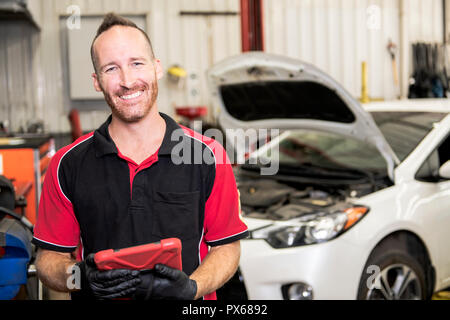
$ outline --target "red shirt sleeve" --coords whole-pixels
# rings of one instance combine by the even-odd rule
[[[206,202],[205,207],[204,237],[207,244],[213,246],[229,243],[239,240],[248,236],[248,229],[244,222],[240,219],[240,213],[239,196],[233,171],[226,153],[224,149],[218,142],[214,141],[209,147],[213,152],[216,160],[215,167],[215,175],[213,187],[209,197]]]
[[[59,172],[61,168],[60,164],[63,159],[65,154],[71,150],[71,144],[57,152],[50,162],[44,182],[39,205],[37,221],[34,230],[34,234],[33,243],[36,245],[45,249],[63,252],[71,252],[75,250],[78,245],[80,237],[80,230],[79,225],[74,213],[72,204],[62,189]]]

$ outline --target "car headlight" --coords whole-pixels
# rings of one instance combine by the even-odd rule
[[[369,207],[359,206],[355,206],[339,211],[324,215],[319,214],[307,220],[297,220],[277,223],[252,231],[251,236],[252,239],[265,239],[273,248],[285,248],[313,244],[328,241],[337,237],[353,226],[357,222],[369,211]]]

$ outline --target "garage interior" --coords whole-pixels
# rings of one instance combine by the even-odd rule
[[[392,199],[392,214],[425,208],[442,211],[433,223],[440,226],[433,235],[431,222],[423,223],[426,212],[399,216],[387,234],[375,228],[360,269],[379,263],[380,256],[373,255],[382,249],[401,256],[403,249],[421,256],[402,277],[415,276],[423,294],[411,294],[404,299],[450,300],[450,251],[444,229],[450,227],[450,184],[443,172],[450,155],[450,0],[170,0],[1,0],[0,9],[0,300],[69,300],[71,295],[47,288],[39,281],[34,263],[37,249],[31,242],[47,170],[56,152],[100,127],[112,112],[102,93],[95,90],[91,77],[93,70],[89,47],[106,13],[113,12],[131,20],[148,35],[165,74],[158,82],[158,109],[181,124],[203,134],[208,129],[229,129],[223,124],[241,124],[244,130],[269,128],[251,124],[260,121],[272,124],[282,131],[277,138],[256,141],[244,154],[263,153],[278,140],[280,151],[292,148],[284,157],[318,160],[322,152],[314,147],[307,152],[292,140],[302,139],[313,144],[318,137],[331,144],[339,142],[332,134],[312,136],[291,130],[289,123],[310,119],[335,123],[335,131],[355,122],[354,133],[367,125],[367,139],[379,132],[390,147],[381,147],[381,140],[373,139],[373,147],[365,154],[361,143],[361,158],[341,158],[355,166],[353,171],[329,173],[319,182],[311,163],[305,163],[315,187],[297,186],[298,181],[266,179],[251,168],[246,171],[246,179],[236,176],[243,219],[249,225],[250,239],[241,240],[241,262],[238,272],[217,292],[218,300],[284,300],[381,298],[372,290],[361,290],[361,286],[370,279],[358,272],[352,294],[340,296],[331,289],[318,292],[326,278],[281,280],[277,275],[270,279],[252,269],[265,258],[245,253],[267,248],[267,259],[287,261],[277,253],[298,250],[320,250],[320,246],[338,247],[338,241],[350,243],[364,232],[357,229],[379,212],[369,205],[340,208],[341,199],[374,200],[404,181],[400,177],[408,164],[416,169],[410,191],[428,189],[423,195],[411,193],[411,203],[403,205]],[[306,239],[284,245],[293,234],[264,229],[269,224],[257,221],[290,221],[335,206],[355,221],[355,228],[347,219],[343,229],[323,242]],[[367,182],[345,183],[345,188],[328,188],[328,178],[351,179],[358,174],[375,183],[369,192]],[[382,178],[367,172],[360,159],[375,163],[378,158],[389,173]],[[424,160],[414,167],[413,160],[426,150],[425,140],[442,139]],[[310,260],[302,264],[322,264],[329,260],[307,253]],[[288,267],[271,263],[273,274],[283,273]],[[397,292],[393,283],[391,298],[402,298],[403,286]],[[303,130],[314,130],[317,124],[305,122]],[[423,276],[412,266],[424,263]],[[390,272],[399,262],[378,271]],[[283,174],[296,178],[292,167]],[[241,172],[240,164],[233,164],[233,170]],[[354,103],[355,109],[339,105]],[[385,162],[391,152],[395,160]],[[233,59],[243,55],[249,60]],[[409,191],[398,188],[397,194]]]

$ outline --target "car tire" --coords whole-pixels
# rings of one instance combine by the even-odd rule
[[[363,271],[360,282],[358,292],[357,299],[364,300],[422,300],[427,299],[427,289],[425,268],[422,263],[420,257],[412,254],[405,243],[389,240],[376,247],[370,256]]]

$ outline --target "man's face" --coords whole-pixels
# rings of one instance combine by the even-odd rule
[[[93,73],[94,86],[97,91],[102,91],[109,106],[111,107],[113,115],[125,122],[137,122],[146,116],[150,111],[156,100],[158,92],[157,80],[162,77],[162,69],[159,61],[154,59],[151,55],[149,45],[144,36],[140,31],[131,27],[119,26],[115,26],[98,36],[93,46],[97,56],[97,65],[98,75]]]

